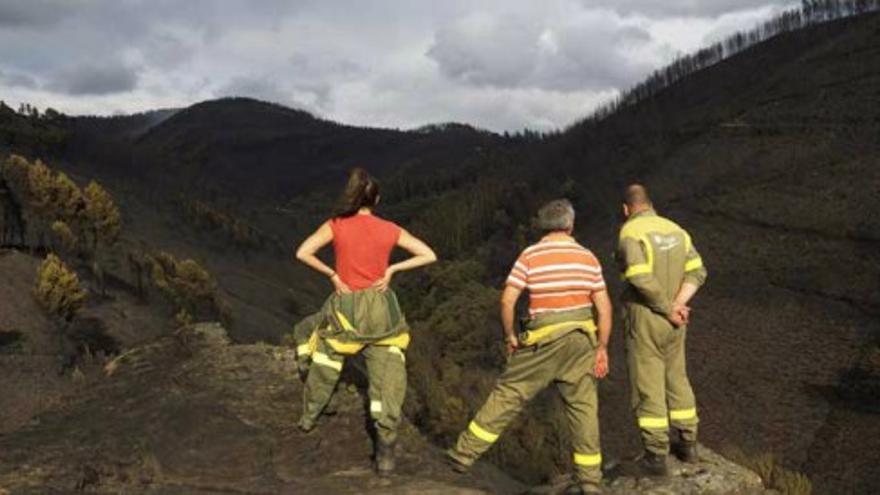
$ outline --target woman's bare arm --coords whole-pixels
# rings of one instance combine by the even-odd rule
[[[303,241],[296,251],[296,258],[311,268],[321,273],[330,278],[337,292],[344,293],[351,291],[341,280],[334,270],[316,256],[317,252],[333,240],[333,233],[328,220],[323,224],[311,235]]]
[[[406,271],[432,263],[436,261],[437,257],[433,250],[425,243],[405,230],[402,230],[398,239],[397,245],[412,254],[413,256],[406,260],[390,265],[386,271],[384,276],[374,284],[374,287],[383,293],[387,289],[394,274],[402,271]]]

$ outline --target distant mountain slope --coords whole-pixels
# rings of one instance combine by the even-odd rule
[[[113,154],[89,153],[91,159],[106,172],[126,176],[135,175],[145,181],[175,190],[250,198],[283,200],[329,177],[342,177],[347,169],[357,165],[366,166],[378,174],[403,168],[423,171],[452,166],[474,152],[475,147],[496,143],[499,139],[492,134],[465,126],[442,127],[420,132],[361,128],[343,125],[319,119],[305,112],[246,98],[227,98],[197,104],[177,112],[122,145],[128,148]],[[102,139],[93,132],[100,127],[77,126],[81,132],[73,136],[74,156],[79,144]]]
[[[574,127],[555,144],[568,165],[563,169],[577,180],[582,199],[583,236],[598,248],[607,267],[613,266],[611,256],[621,188],[632,179],[648,184],[659,210],[690,229],[710,271],[708,285],[697,298],[690,339],[690,365],[702,411],[704,439],[718,446],[733,434],[746,449],[778,451],[786,461],[813,476],[817,493],[870,493],[880,489],[880,479],[869,467],[880,462],[876,411],[870,385],[876,365],[864,364],[876,354],[880,316],[880,220],[875,213],[880,204],[880,41],[880,15],[870,14],[781,35],[705,70],[692,74],[649,100],[615,114],[598,124]],[[625,414],[625,393],[620,389],[620,409],[609,414]]]

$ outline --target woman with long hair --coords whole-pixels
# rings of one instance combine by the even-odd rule
[[[303,414],[298,423],[300,429],[307,432],[313,430],[322,411],[327,405],[339,378],[345,357],[362,352],[365,357],[369,386],[370,412],[376,431],[375,457],[377,470],[382,476],[392,472],[395,465],[393,453],[406,387],[405,351],[410,339],[408,326],[390,284],[394,274],[436,262],[436,255],[429,246],[394,223],[376,216],[373,211],[380,201],[379,184],[363,168],[354,168],[351,174],[335,215],[323,224],[299,246],[296,255],[297,259],[329,278],[335,289],[319,313],[307,318],[297,325],[297,357],[300,362],[309,361],[305,386]],[[331,242],[335,253],[335,268],[330,267],[315,254]],[[390,254],[396,246],[408,251],[412,256],[401,262],[390,264]]]

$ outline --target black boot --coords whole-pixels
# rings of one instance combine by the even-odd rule
[[[583,483],[578,487],[579,489],[577,493],[581,495],[600,495],[604,493],[604,492],[600,484],[588,483]]]
[[[682,441],[676,446],[675,453],[676,457],[682,462],[687,463],[699,463],[699,457],[697,447],[697,443],[693,441]]]
[[[377,441],[375,460],[377,474],[381,476],[390,476],[395,469],[396,465],[394,454],[394,444]]]
[[[470,471],[471,466],[464,463],[455,452],[454,449],[448,449],[446,452],[446,461],[449,467],[455,472],[459,474],[464,474]]]
[[[655,454],[647,450],[639,462],[639,466],[644,473],[649,476],[660,477],[668,476],[668,470],[666,458],[666,455]]]

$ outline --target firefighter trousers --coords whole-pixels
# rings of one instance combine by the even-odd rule
[[[579,483],[598,484],[601,480],[601,460],[598,421],[597,382],[592,373],[595,361],[595,340],[581,331],[575,330],[552,342],[518,350],[511,356],[506,367],[493,390],[466,430],[461,433],[449,455],[462,464],[468,466],[489,449],[499,436],[530,399],[551,384],[556,384],[565,404],[565,414],[569,423],[575,470]]]
[[[632,395],[631,400],[645,449],[655,454],[664,455],[668,453],[670,445],[669,432],[670,425],[680,433],[682,441],[696,442],[698,420],[695,398],[686,370],[685,343],[687,331],[685,327],[675,328],[665,317],[638,303],[626,303],[624,308],[627,360]]]
[[[396,440],[407,383],[404,351],[395,346],[367,344],[360,352],[364,354],[367,369],[369,410],[376,432],[378,442],[392,445]],[[329,402],[339,379],[346,356],[337,352],[323,339],[319,339],[316,350],[313,354],[304,389],[303,413],[300,424],[314,425],[318,417]]]

